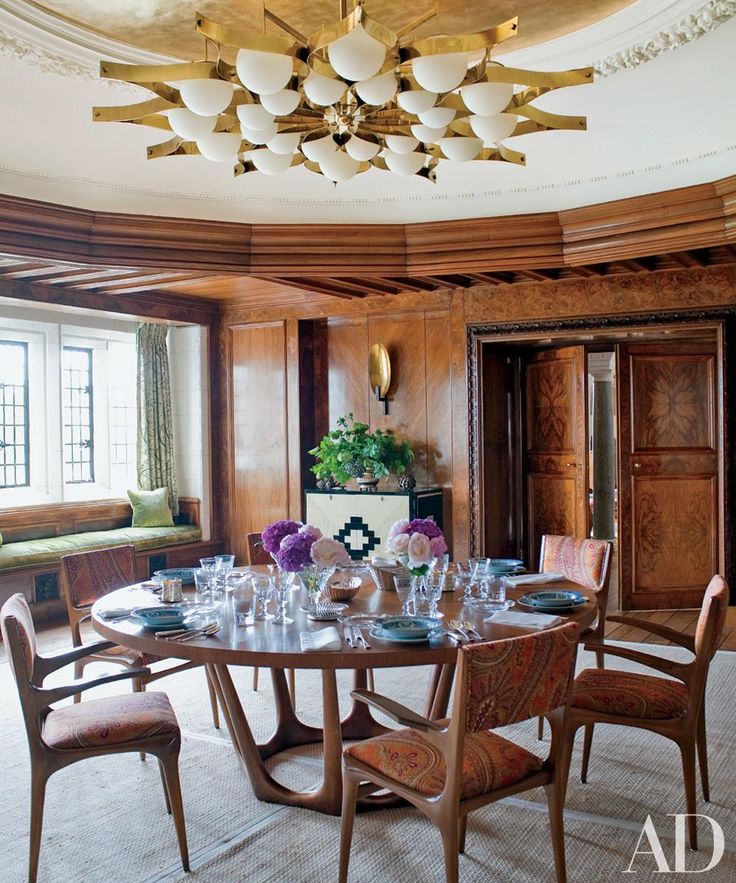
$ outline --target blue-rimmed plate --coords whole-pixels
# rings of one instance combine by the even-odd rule
[[[369,633],[372,638],[403,644],[408,643],[415,643],[426,642],[445,633],[441,624],[429,630],[426,634],[410,636],[399,636],[383,629],[379,622],[369,629]]]
[[[185,621],[191,614],[190,610],[181,606],[152,606],[134,608],[131,612],[132,617],[141,622],[148,628],[155,628],[160,630],[180,628],[184,625]]]
[[[588,599],[583,593],[572,591],[548,591],[525,594],[517,602],[524,606],[544,612],[560,612],[569,611],[585,603]]]
[[[519,559],[491,559],[488,570],[493,574],[500,575],[520,572],[524,570],[524,563]]]
[[[153,578],[154,582],[162,583],[164,579],[181,579],[183,585],[194,583],[194,579],[193,568],[173,568],[160,570],[155,572]]]
[[[386,637],[397,640],[426,640],[429,634],[441,624],[437,618],[422,616],[400,615],[402,616],[389,616],[377,624],[377,629]]]

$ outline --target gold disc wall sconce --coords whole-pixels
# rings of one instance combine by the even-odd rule
[[[377,399],[383,406],[383,415],[388,414],[388,400],[387,396],[391,382],[391,364],[389,354],[385,346],[381,343],[377,343],[371,346],[369,353],[369,376],[371,388]]]

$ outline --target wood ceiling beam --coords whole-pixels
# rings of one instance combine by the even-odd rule
[[[424,291],[432,291],[437,290],[438,285],[436,281],[432,280],[424,279],[420,277],[389,277],[391,281],[402,287],[401,290]]]
[[[300,289],[346,299],[351,299],[365,297],[366,293],[359,289],[343,284],[337,284],[335,280],[325,279],[321,278],[315,279],[308,277],[290,277],[273,280],[285,285],[291,285]]]

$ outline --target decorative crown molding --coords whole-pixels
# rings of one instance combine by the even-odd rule
[[[598,76],[607,76],[624,69],[631,69],[654,59],[663,53],[674,50],[698,39],[736,15],[736,0],[711,0],[699,9],[676,23],[671,27],[622,51],[610,55],[593,63]]]

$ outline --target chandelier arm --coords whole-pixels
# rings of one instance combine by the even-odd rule
[[[307,42],[307,37],[294,28],[287,22],[271,11],[264,6],[263,12],[265,19],[271,22],[294,38],[295,41],[302,46],[306,46]]]
[[[149,84],[166,81],[174,81],[198,79],[219,79],[216,62],[194,62],[165,65],[132,65],[103,60],[100,64],[100,77],[110,79],[120,80],[133,84],[138,84],[150,88]]]
[[[195,27],[198,32],[208,37],[216,43],[241,48],[284,55],[298,56],[303,52],[305,45],[283,36],[271,34],[260,33],[243,28],[233,28],[216,23],[200,13],[197,13]]]
[[[546,87],[546,91],[564,87],[589,84],[593,82],[594,69],[589,67],[556,72],[546,72],[504,67],[500,65],[491,65],[486,68],[485,81],[502,83],[523,84],[532,87]]]
[[[439,35],[421,39],[408,43],[401,48],[401,56],[404,60],[433,55],[465,52],[466,53],[488,49],[516,35],[518,31],[518,17],[514,17],[494,27],[472,34],[451,36]]]
[[[149,160],[172,155],[176,153],[180,153],[179,148],[183,145],[183,141],[178,135],[166,141],[158,144],[148,146],[146,150],[147,156]]]
[[[161,98],[155,98],[143,102],[122,106],[92,107],[92,119],[96,122],[118,122],[137,121],[145,117],[158,114],[163,111],[177,108],[182,105]]]
[[[396,32],[396,36],[400,42],[406,37],[424,24],[437,16],[437,10],[436,6],[432,9],[427,11],[405,25]]]
[[[578,130],[582,131],[587,129],[587,118],[584,116],[580,116],[556,114],[544,111],[530,104],[526,104],[519,107],[514,108],[514,113],[538,124],[541,128],[536,130],[564,129],[567,130]]]
[[[309,36],[307,44],[310,56],[324,49],[330,44],[347,35],[361,24],[367,34],[391,50],[397,45],[398,39],[396,34],[384,25],[369,16],[361,5],[357,5],[349,15],[330,25],[324,26],[320,30]]]

